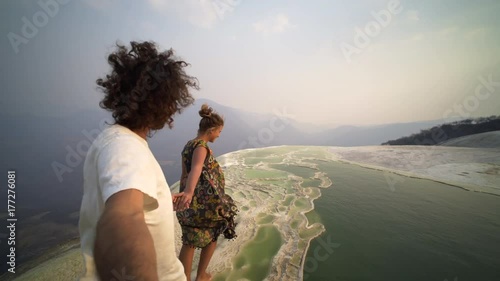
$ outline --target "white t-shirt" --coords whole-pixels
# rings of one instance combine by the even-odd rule
[[[94,141],[87,154],[84,165],[84,190],[80,213],[79,228],[84,264],[84,273],[80,280],[99,280],[95,266],[93,254],[97,223],[104,210],[106,200],[112,195],[120,191],[133,188],[144,192],[144,211],[145,221],[154,241],[159,281],[186,281],[183,266],[175,254],[174,229],[174,215],[170,190],[160,166],[148,146],[145,140],[124,126],[118,125],[113,125],[104,130]],[[121,269],[117,269],[115,279],[120,280],[122,274]]]

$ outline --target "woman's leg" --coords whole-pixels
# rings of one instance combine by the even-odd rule
[[[192,263],[195,249],[196,248],[185,245],[183,245],[180,252],[179,259],[180,260],[184,267],[184,271],[187,278],[187,281],[191,281],[191,277]]]
[[[211,280],[211,275],[206,272],[206,270],[213,254],[216,247],[217,242],[212,242],[206,246],[201,250],[200,259],[198,267],[196,281],[200,281]]]

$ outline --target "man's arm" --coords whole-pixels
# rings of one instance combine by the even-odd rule
[[[99,277],[104,281],[123,278],[123,274],[130,277],[134,276],[137,281],[158,281],[156,254],[152,237],[145,222],[143,210],[143,204],[144,196],[141,191],[134,189],[129,189],[118,192],[110,197],[105,204],[105,209],[97,225],[94,252],[94,257],[97,270]]]

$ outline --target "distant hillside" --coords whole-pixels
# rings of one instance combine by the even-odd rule
[[[500,148],[500,131],[490,131],[492,132],[481,133],[457,138],[446,141],[439,144],[441,146],[467,147],[495,148]]]
[[[377,145],[389,138],[395,138],[439,124],[440,120],[434,120],[432,121],[427,121],[403,123],[398,123],[369,126],[341,126],[336,128],[313,134],[309,134],[307,143],[299,143],[306,145],[342,146],[346,146],[350,147],[355,146]]]
[[[418,133],[413,134],[409,136],[404,137],[382,143],[382,145],[435,145],[457,138],[465,136],[500,130],[500,116],[493,116],[489,117],[462,120],[435,126],[429,129],[422,130]]]

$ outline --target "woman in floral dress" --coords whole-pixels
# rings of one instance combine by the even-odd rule
[[[222,234],[227,239],[236,238],[234,217],[238,210],[231,197],[224,193],[225,184],[223,171],[207,144],[209,142],[213,142],[219,137],[224,125],[224,119],[205,103],[199,112],[201,118],[197,137],[187,142],[182,152],[182,160],[183,168],[180,184],[180,196],[175,198],[174,205],[177,212],[177,217],[182,229],[182,238],[183,244],[179,258],[183,264],[187,280],[191,280],[190,277],[194,252],[195,248],[202,248],[198,267],[196,280],[210,280],[211,276],[205,271],[215,250],[217,238]]]

